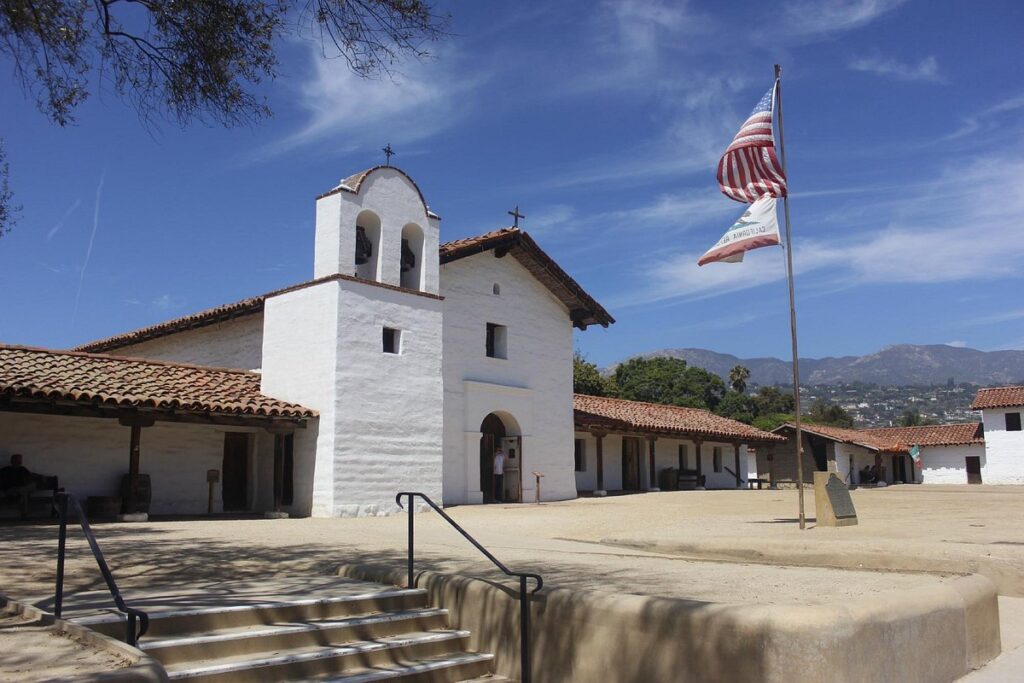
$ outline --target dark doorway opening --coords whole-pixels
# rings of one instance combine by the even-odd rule
[[[222,498],[224,511],[243,511],[248,509],[248,474],[249,434],[230,432],[225,434],[222,468]]]
[[[809,440],[812,453],[817,471],[827,471],[828,467],[827,448],[827,444],[826,440],[810,434]]]
[[[981,484],[982,480],[980,460],[980,456],[966,456],[965,460],[967,475],[967,484]]]
[[[623,437],[622,442],[622,486],[623,490],[635,491],[640,490],[640,451],[641,443],[639,438],[633,437]]]
[[[494,457],[495,451],[501,444],[506,435],[506,430],[504,424],[498,416],[492,413],[485,417],[481,425],[480,456],[480,489],[483,494],[483,503],[491,503],[496,502],[494,474]]]

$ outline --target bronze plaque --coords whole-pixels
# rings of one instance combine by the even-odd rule
[[[837,519],[856,518],[856,514],[848,486],[834,473],[829,479],[825,487],[834,515]]]

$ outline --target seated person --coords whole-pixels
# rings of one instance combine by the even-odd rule
[[[27,517],[28,509],[29,494],[36,489],[36,480],[34,476],[23,464],[23,456],[17,453],[11,456],[9,465],[0,469],[0,496],[6,497],[11,496],[17,496],[20,500],[22,518]]]

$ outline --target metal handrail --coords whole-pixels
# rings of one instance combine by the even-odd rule
[[[77,499],[72,495],[63,492],[56,495],[60,516],[60,525],[57,564],[54,615],[58,618],[62,616],[64,573],[69,501],[77,514],[77,518],[108,589],[118,610],[126,615],[126,643],[131,646],[136,646],[139,638],[148,631],[149,618],[146,612],[128,606],[124,600],[89,524],[88,520]],[[136,632],[136,620],[139,626]]]
[[[522,683],[531,683],[531,665],[529,595],[534,594],[543,587],[543,578],[537,573],[513,572],[477,541],[428,496],[421,492],[401,492],[396,495],[396,504],[403,509],[402,498],[408,497],[408,531],[407,588],[414,588],[414,516],[415,512],[413,501],[415,497],[420,497],[426,503],[506,575],[519,578],[520,624],[520,642],[521,668],[520,679]],[[533,579],[536,583],[535,588],[528,593],[528,579]]]

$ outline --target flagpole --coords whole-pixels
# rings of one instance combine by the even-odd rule
[[[776,94],[778,106],[778,121],[781,163],[784,176],[787,180],[787,190],[784,200],[786,242],[785,246],[789,297],[795,416],[795,432],[799,509],[799,529],[805,529],[806,525],[804,494],[804,481],[803,474],[801,416],[797,331],[795,303],[792,250],[789,204],[789,177],[786,171],[786,160],[784,138],[783,113],[781,91],[781,65],[775,63]]]

